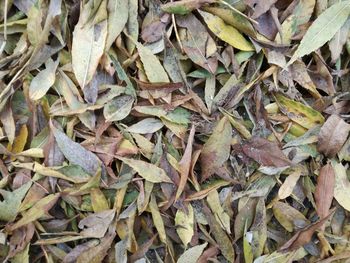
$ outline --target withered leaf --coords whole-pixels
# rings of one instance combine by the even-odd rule
[[[260,164],[264,166],[282,167],[289,166],[293,163],[286,157],[276,142],[272,142],[263,138],[259,137],[254,137],[242,144],[242,150],[244,154],[253,159]]]
[[[334,170],[331,164],[329,163],[328,163],[320,169],[319,175],[317,179],[317,183],[315,193],[315,197],[317,212],[317,213],[321,219],[327,216],[329,212],[329,210],[331,206],[334,194],[335,176]]]
[[[210,177],[214,173],[215,173],[218,168],[220,168],[229,157],[230,151],[230,146],[232,133],[232,129],[227,117],[223,117],[218,123],[214,129],[212,134],[204,145],[204,146],[201,152],[200,160],[202,172],[201,179],[203,181]]]
[[[72,163],[80,166],[87,172],[91,175],[95,175],[98,169],[101,165],[99,160],[95,155],[84,148],[78,143],[74,142],[61,131],[57,128],[51,122],[50,127],[55,137],[57,143],[60,149],[67,159]]]
[[[324,124],[321,128],[319,135],[318,142],[317,146],[319,151],[323,153],[328,157],[333,157],[339,152],[346,140],[349,134],[350,130],[350,124],[346,123],[343,119],[336,115],[331,115]]]

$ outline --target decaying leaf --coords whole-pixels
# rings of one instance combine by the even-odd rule
[[[79,20],[74,29],[72,48],[72,67],[77,80],[81,88],[84,88],[92,79],[95,73],[100,59],[103,54],[106,41],[107,33],[106,5],[106,1],[99,5],[99,10],[94,10],[94,1],[90,0],[87,4],[83,5],[80,14]]]
[[[208,140],[205,144],[201,152],[201,157],[200,161],[201,163],[202,173],[201,177],[203,181],[204,180],[211,176],[216,170],[222,166],[225,161],[229,158],[232,129],[230,124],[227,118],[223,117],[218,123],[213,131],[212,135],[210,136]]]
[[[319,152],[323,153],[329,157],[333,157],[339,152],[346,140],[349,134],[350,130],[350,124],[347,123],[338,116],[336,115],[331,115],[324,124],[321,128],[319,135],[318,144],[318,148]]]
[[[186,247],[191,240],[194,234],[194,229],[193,231],[194,223],[194,212],[192,207],[190,203],[186,207],[187,211],[178,210],[175,217],[176,232],[177,232],[182,242]]]
[[[340,205],[344,207],[346,210],[350,211],[350,204],[348,196],[348,192],[350,189],[350,183],[346,174],[347,168],[345,167],[340,163],[332,162],[332,166],[334,170],[335,176],[334,193],[334,197]]]
[[[331,206],[334,194],[335,176],[334,170],[331,164],[329,163],[328,163],[320,169],[319,175],[317,179],[317,183],[315,193],[315,197],[317,212],[317,213],[321,219],[327,216],[329,212],[329,210]]]
[[[139,160],[118,157],[121,161],[129,166],[133,169],[142,177],[148,181],[154,183],[166,182],[170,183],[172,182],[171,180],[164,171],[164,170],[152,164]]]
[[[0,3],[0,262],[96,263],[109,262],[241,262],[256,263],[319,262],[346,261],[349,257],[349,213],[350,109],[350,38],[350,0],[324,0],[100,0],[7,0]]]
[[[281,167],[290,166],[291,164],[290,160],[287,158],[279,147],[277,143],[271,142],[265,139],[261,138],[252,138],[242,145],[242,149],[243,153],[249,157],[253,159],[262,165],[265,166]]]

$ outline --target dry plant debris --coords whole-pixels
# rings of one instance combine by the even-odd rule
[[[343,0],[24,0],[0,0],[0,13],[0,261],[16,263],[42,262],[87,263],[110,262],[171,262],[190,263],[219,262],[276,263],[299,262],[349,262],[350,254],[350,141],[349,137],[350,125],[350,0]]]

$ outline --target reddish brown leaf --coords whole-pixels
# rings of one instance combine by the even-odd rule
[[[350,124],[348,124],[337,115],[331,115],[324,124],[321,129],[319,134],[318,147],[318,151],[322,153],[328,157],[334,157],[338,153],[345,142],[348,136],[350,129]]]
[[[317,179],[317,183],[315,193],[315,197],[317,212],[317,213],[321,219],[327,216],[329,212],[333,198],[334,190],[335,178],[335,174],[332,165],[328,163],[328,164],[324,166],[320,169],[320,173]]]
[[[300,231],[299,231],[288,241],[280,248],[280,251],[289,250],[295,250],[305,245],[311,241],[312,236],[316,230],[320,229],[323,225],[333,214],[335,210],[334,210],[324,218],[310,225],[304,229]]]
[[[242,149],[244,154],[253,159],[260,164],[264,166],[283,167],[291,165],[291,161],[286,157],[280,148],[277,143],[269,141],[263,138],[258,137],[254,137],[242,145]]]

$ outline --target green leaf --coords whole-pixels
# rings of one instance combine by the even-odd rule
[[[300,44],[290,60],[287,65],[291,65],[294,61],[303,56],[309,54],[322,46],[333,37],[346,21],[350,13],[350,1],[346,0],[334,4],[321,14],[311,25],[301,41]]]
[[[52,194],[45,197],[41,199],[37,202],[27,211],[23,213],[23,217],[20,220],[10,227],[11,230],[14,230],[29,223],[34,221],[47,214],[48,212],[53,206],[57,201],[61,194],[59,193],[55,193],[57,194]]]
[[[5,221],[9,221],[9,222],[13,221],[16,217],[20,207],[21,203],[22,200],[31,186],[33,182],[27,182],[19,188],[11,192],[0,189],[0,193],[4,199],[4,200],[0,202],[0,220]]]

